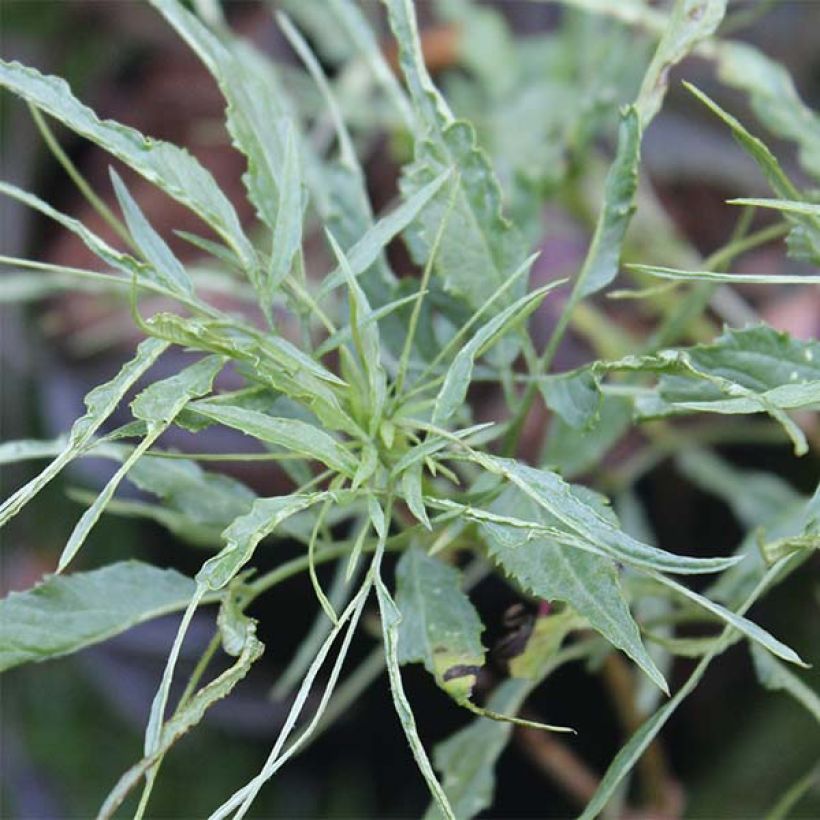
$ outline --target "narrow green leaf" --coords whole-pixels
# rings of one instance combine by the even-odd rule
[[[263,441],[285,447],[294,452],[319,461],[331,468],[352,478],[356,473],[357,462],[354,456],[335,439],[320,428],[297,419],[277,418],[253,410],[210,402],[197,402],[190,405],[190,410]]]
[[[709,599],[666,577],[658,575],[653,575],[657,581],[687,598],[718,617],[724,622],[755,643],[763,647],[776,656],[791,663],[804,667],[808,666],[795,651],[781,642],[757,625],[745,618],[734,613]]]
[[[820,116],[801,100],[788,70],[749,44],[735,41],[723,42],[716,52],[718,75],[722,82],[747,93],[757,118],[777,136],[794,141],[798,145],[801,164],[808,173],[820,181]]]
[[[317,358],[321,358],[352,339],[352,327],[348,324],[329,336],[317,347],[314,354]],[[366,322],[376,322],[392,314],[400,308],[418,299],[418,292],[410,295],[394,300],[377,309],[373,309],[367,318]]]
[[[97,570],[62,576],[47,576],[43,582],[24,592],[13,592],[0,602],[0,671],[28,662],[40,661],[68,654],[108,639],[140,623],[185,608],[194,590],[194,581],[172,570],[163,570],[135,561],[112,564]]]
[[[328,498],[327,493],[319,492],[257,499],[249,512],[233,521],[223,534],[226,544],[218,554],[205,562],[197,575],[197,582],[215,591],[225,586],[252,557],[258,543],[264,538],[272,534],[282,522],[296,514]]]
[[[450,170],[445,170],[418,190],[407,196],[399,206],[381,218],[360,237],[345,253],[353,275],[357,278],[371,267],[390,242],[420,215],[442,188],[451,175]],[[317,301],[321,300],[334,289],[345,283],[345,274],[340,265],[325,278],[317,294]]]
[[[374,556],[370,571],[356,594],[349,603],[320,647],[304,677],[275,743],[266,761],[258,775],[246,785],[237,790],[211,815],[210,820],[221,820],[236,809],[235,819],[243,817],[261,788],[309,739],[314,732],[325,711],[330,695],[334,689],[364,607],[373,585],[374,575],[384,549],[384,540],[381,539]],[[343,629],[347,629],[321,698],[312,718],[296,740],[284,749],[304,708],[312,687],[336,639]]]
[[[115,170],[111,168],[110,173],[115,192],[132,238],[148,263],[157,280],[171,291],[187,296],[193,294],[193,285],[184,267],[167,244],[151,225]]]
[[[171,423],[181,410],[193,399],[209,393],[215,378],[224,365],[224,360],[216,356],[203,359],[174,376],[154,383],[141,392],[130,405],[135,418],[148,422],[148,434],[129,455],[105,486],[94,502],[83,514],[71,534],[59,558],[58,572],[62,571],[78,552],[114,494],[122,480],[137,461],[153,444]]]
[[[820,284],[820,276],[809,275],[769,274],[745,274],[725,272],[703,271],[690,271],[653,265],[631,264],[629,268],[658,278],[681,281],[698,281],[733,284]]]
[[[576,301],[589,296],[606,287],[617,275],[621,251],[626,233],[635,209],[634,200],[637,189],[641,139],[641,123],[637,107],[631,106],[622,113],[621,118],[616,156],[606,178],[603,207],[599,216],[591,243],[573,291],[573,299]]]
[[[697,687],[711,662],[717,655],[721,654],[732,641],[734,631],[732,626],[727,626],[711,651],[706,654],[686,681],[673,697],[649,718],[633,735],[612,761],[593,798],[588,804],[581,816],[582,820],[594,820],[606,806],[621,782],[633,768],[643,753],[668,721],[681,702]],[[786,559],[776,565],[764,576],[740,609],[736,617],[741,617],[768,588],[770,584],[780,573],[790,559]]]
[[[731,204],[748,207],[759,207],[777,210],[787,213],[794,213],[814,217],[820,219],[820,204],[809,202],[781,199],[751,198],[738,198],[729,200],[727,204]]]
[[[375,582],[384,638],[386,662],[394,706],[416,762],[439,809],[447,820],[456,820],[448,799],[436,777],[419,735],[413,713],[405,693],[401,677],[399,654],[399,627],[403,617],[378,573]]]
[[[90,391],[84,399],[87,412],[74,423],[68,437],[68,443],[53,462],[5,501],[0,508],[0,526],[12,517],[71,461],[83,451],[103,423],[107,420],[124,396],[136,382],[153,364],[162,352],[168,347],[167,343],[154,339],[149,339],[140,344],[133,359],[126,363],[113,378]]]
[[[130,255],[116,250],[81,222],[60,212],[38,197],[9,183],[0,181],[0,193],[10,197],[45,215],[76,235],[92,252],[112,268],[126,274],[128,283],[134,275],[139,279],[150,273],[146,268]]]
[[[255,265],[255,252],[242,231],[236,212],[209,172],[188,152],[170,143],[147,138],[136,130],[108,120],[100,120],[93,111],[74,97],[67,83],[58,77],[49,76],[15,62],[0,61],[0,85],[54,117],[79,134],[94,142],[132,168],[169,195],[196,213],[228,243],[246,268]]]
[[[423,465],[421,460],[414,463],[401,473],[401,483],[402,495],[408,507],[416,519],[429,530],[433,530],[424,505],[422,483]]]
[[[151,0],[152,4],[198,56],[216,80],[227,103],[226,122],[233,143],[248,159],[248,171],[242,178],[259,216],[272,230],[276,230],[278,194],[285,162],[286,143],[285,124],[291,114],[282,104],[283,97],[271,63],[249,44],[230,37],[220,38],[176,0]]]
[[[351,332],[363,368],[367,376],[369,394],[370,434],[374,435],[381,421],[386,395],[386,375],[381,363],[381,344],[378,324],[372,320],[372,310],[364,292],[358,283],[348,260],[332,233],[328,232],[327,236],[347,284],[349,295]]]
[[[772,189],[779,198],[787,200],[798,200],[802,199],[797,188],[784,171],[774,155],[762,140],[754,136],[734,117],[725,111],[705,94],[693,86],[685,83],[689,91],[693,94],[728,126],[737,141],[756,163]],[[820,260],[820,221],[814,216],[807,216],[797,212],[786,212],[789,219],[796,227],[799,244],[805,245],[805,254],[814,261]],[[794,230],[790,239],[795,240]]]
[[[379,456],[377,448],[369,440],[363,443],[356,471],[351,484],[351,489],[355,490],[370,479],[376,471],[379,465]]]
[[[234,664],[197,692],[162,726],[156,747],[123,775],[109,794],[99,811],[98,818],[111,818],[125,798],[163,757],[178,740],[200,722],[210,707],[230,694],[238,683],[246,676],[251,666],[263,654],[264,646],[255,636],[255,622],[249,621],[242,649]]]
[[[279,192],[276,221],[273,233],[271,259],[264,288],[268,310],[273,301],[276,291],[290,273],[295,259],[301,248],[302,238],[303,202],[302,183],[297,146],[297,137],[293,127],[289,126],[287,130],[281,182]]]
[[[435,402],[432,418],[433,425],[443,426],[464,403],[471,380],[475,359],[481,355],[505,333],[528,317],[538,306],[554,285],[551,284],[538,289],[516,301],[500,312],[478,330],[472,338],[458,352],[448,370]]]
[[[636,103],[643,128],[651,121],[660,109],[667,89],[669,71],[691,52],[696,45],[713,34],[721,22],[726,12],[726,0],[677,0],[667,21],[663,35],[644,78]]]
[[[402,556],[396,568],[396,605],[402,617],[398,630],[398,659],[400,663],[421,662],[434,677],[438,685],[459,703],[469,700],[479,671],[485,662],[485,651],[480,641],[483,628],[479,615],[461,587],[461,572],[426,554],[420,547],[412,546]]]
[[[769,653],[755,645],[751,645],[750,649],[757,677],[761,684],[766,688],[772,691],[782,691],[788,694],[800,704],[814,717],[816,721],[820,722],[820,695],[793,672],[778,661]]]

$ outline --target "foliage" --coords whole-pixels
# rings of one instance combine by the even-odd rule
[[[370,77],[356,92],[327,78],[302,33],[284,15],[279,17],[334,130],[335,148],[322,150],[282,68],[220,24],[210,25],[177,0],[151,0],[214,75],[225,98],[231,142],[248,162],[244,182],[259,223],[249,231],[208,170],[186,151],[95,115],[62,80],[14,62],[0,62],[0,86],[99,146],[199,217],[209,237],[187,237],[209,253],[218,282],[257,303],[265,326],[214,305],[112,168],[111,177],[128,246],[122,251],[38,198],[4,182],[0,190],[76,233],[106,268],[98,273],[44,265],[42,291],[20,289],[12,276],[3,281],[4,298],[37,295],[88,281],[128,299],[144,341],[120,372],[86,396],[87,410],[62,441],[4,443],[1,460],[54,459],[0,506],[0,523],[8,522],[73,460],[93,456],[115,460],[115,474],[83,512],[57,563],[55,575],[0,602],[0,669],[74,652],[162,614],[184,612],[145,730],[145,756],[127,771],[100,808],[106,818],[142,783],[138,817],[145,811],[165,753],[241,680],[264,651],[246,608],[287,576],[307,571],[320,608],[315,628],[285,678],[296,690],[285,723],[262,770],[214,810],[213,817],[244,817],[263,785],[322,728],[353,637],[369,602],[379,607],[384,660],[397,716],[432,797],[430,816],[469,817],[492,804],[495,763],[508,740],[525,697],[559,666],[623,653],[665,698],[670,660],[677,655],[700,658],[686,682],[643,722],[613,761],[583,816],[604,811],[662,727],[720,654],[737,641],[748,641],[761,685],[792,696],[818,719],[817,696],[800,676],[801,657],[745,614],[752,604],[806,561],[817,547],[820,499],[782,491],[783,504],[750,503],[754,493],[771,500],[769,478],[741,481],[706,451],[683,451],[682,470],[735,507],[751,533],[733,556],[678,555],[624,525],[602,494],[570,479],[594,473],[608,451],[634,429],[653,439],[688,435],[671,424],[676,416],[768,414],[803,455],[811,448],[799,412],[820,406],[820,344],[788,337],[765,325],[729,327],[705,341],[687,335],[688,311],[700,314],[719,284],[817,282],[817,276],[738,276],[724,270],[734,257],[769,238],[767,231],[732,237],[711,271],[683,270],[679,257],[626,268],[639,284],[651,276],[671,280],[677,300],[663,302],[656,287],[640,293],[661,320],[638,349],[621,344],[571,372],[553,372],[556,353],[569,328],[619,274],[638,202],[641,138],[663,104],[670,70],[694,50],[716,61],[720,79],[747,92],[757,115],[774,134],[797,141],[806,172],[817,176],[817,116],[802,103],[783,69],[752,49],[715,36],[726,10],[723,0],[676,0],[668,16],[646,3],[569,2],[590,12],[609,13],[658,37],[652,56],[633,48],[619,26],[610,35],[621,67],[586,86],[580,72],[546,83],[533,79],[566,43],[553,33],[519,48],[494,10],[442,0],[439,13],[484,38],[487,54],[510,54],[510,63],[489,67],[478,50],[465,52],[469,72],[441,92],[427,70],[412,1],[384,0],[404,84],[397,82],[354,0],[331,0],[325,16],[292,10],[326,60],[347,62]],[[530,289],[531,241],[543,202],[573,188],[573,173],[618,132],[588,251],[548,344],[539,352],[528,332],[528,320],[561,282]],[[149,517],[209,553],[193,579],[134,560],[71,573],[99,518],[106,512]],[[525,599],[550,603],[504,680],[485,699],[477,684],[488,664],[480,614],[469,598],[470,587],[495,570]],[[736,199],[737,205],[779,212],[791,255],[816,265],[820,256],[820,206],[791,181],[764,142],[700,91],[692,89],[758,164],[775,198]],[[259,497],[241,482],[202,467],[208,454],[180,456],[162,445],[162,435],[173,426],[197,433],[215,424],[242,432],[287,470],[294,489],[276,497]],[[401,171],[397,204],[374,216],[357,154],[358,112],[370,105],[413,152]],[[401,666],[420,662],[455,704],[479,716],[428,756],[403,686]],[[196,609],[217,606],[216,625],[232,665],[203,686],[196,677],[170,715],[166,714],[180,649]],[[520,157],[511,108],[525,111],[573,98],[566,128],[539,120]],[[493,423],[474,424],[469,387],[479,381],[501,385],[507,408]],[[545,447],[521,451],[522,430],[540,397],[553,414]],[[257,575],[254,558],[280,538],[302,543],[304,557]],[[154,363],[173,346],[199,354],[183,371],[142,386]],[[417,281],[396,276],[386,250],[402,241],[421,273]],[[332,265],[323,275],[309,267],[304,241],[323,235]],[[674,630],[681,621],[722,625],[718,636],[692,640]],[[340,562],[333,590],[324,592],[316,567],[332,559]],[[131,395],[129,424],[103,433],[113,411]],[[598,18],[567,11],[567,41]],[[126,479],[155,500],[130,502],[116,493]],[[702,594],[671,576],[717,576]],[[218,378],[229,367],[244,381],[241,389],[221,391]],[[454,112],[448,96],[468,110],[488,109],[476,124]],[[647,604],[663,600],[660,622],[646,623]],[[150,296],[163,296],[164,309],[145,316]],[[399,551],[394,592],[385,569]],[[11,268],[37,264],[3,257]]]

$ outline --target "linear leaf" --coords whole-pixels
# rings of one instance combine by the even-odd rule
[[[757,678],[764,687],[772,691],[782,691],[788,694],[804,707],[814,717],[816,721],[820,722],[820,697],[817,692],[802,680],[793,672],[778,661],[769,653],[755,645],[751,645],[750,648]]]
[[[345,278],[349,295],[351,333],[359,355],[361,365],[367,377],[369,396],[370,434],[374,434],[381,420],[386,394],[386,375],[381,363],[381,344],[378,324],[371,318],[373,312],[366,296],[356,279],[347,257],[330,232],[327,236]]]
[[[731,204],[755,207],[760,207],[778,210],[783,212],[799,214],[814,217],[820,219],[820,204],[809,202],[781,199],[751,198],[738,198],[727,201]]]
[[[38,197],[9,183],[0,181],[0,193],[10,197],[26,205],[52,219],[74,234],[97,256],[111,267],[124,273],[130,278],[134,276],[142,277],[149,273],[146,268],[130,255],[116,250],[88,228],[81,222],[60,212]]]
[[[135,418],[148,422],[148,434],[129,455],[105,486],[93,503],[83,514],[71,534],[59,558],[58,572],[62,571],[78,552],[114,494],[120,483],[140,457],[148,450],[186,405],[193,399],[210,392],[215,378],[224,365],[224,360],[216,356],[203,359],[174,376],[154,383],[140,392],[131,404],[131,409]]]
[[[408,507],[416,519],[429,530],[433,530],[424,505],[422,480],[423,466],[421,461],[417,461],[401,473],[401,485],[402,495]]]
[[[403,617],[378,573],[375,578],[375,583],[384,637],[386,662],[394,706],[416,762],[439,809],[447,820],[456,820],[448,799],[436,777],[419,735],[412,709],[406,696],[401,677],[399,654],[399,628]]]
[[[575,299],[585,298],[606,287],[616,276],[625,235],[635,209],[634,199],[638,181],[638,166],[640,158],[641,126],[638,110],[634,106],[627,109],[621,116],[616,156],[606,178],[603,207],[597,222],[594,234],[582,268],[576,281],[573,295]]]
[[[358,277],[370,268],[391,241],[418,217],[440,190],[451,175],[450,170],[445,170],[417,191],[405,197],[403,202],[393,210],[376,221],[346,252],[347,259],[354,276]],[[339,266],[325,278],[317,294],[317,300],[322,299],[335,288],[345,283],[345,274]]]
[[[652,265],[632,264],[629,268],[663,279],[683,281],[703,281],[732,284],[820,284],[820,276],[806,275],[772,274],[747,274],[707,271],[690,271],[673,268]]]
[[[327,494],[322,492],[256,499],[249,512],[235,519],[223,534],[226,544],[219,554],[206,561],[197,575],[197,581],[208,588],[216,590],[224,587],[251,558],[258,543],[264,538],[272,534],[281,523],[297,513],[310,507],[326,498]]]
[[[287,130],[281,182],[279,192],[275,226],[273,231],[271,261],[264,282],[264,290],[268,307],[272,304],[276,291],[291,271],[295,259],[301,248],[302,240],[303,203],[302,182],[296,135],[293,127],[289,126]]]
[[[593,798],[588,804],[581,816],[582,820],[594,820],[605,807],[621,782],[633,768],[643,753],[668,721],[679,705],[699,684],[712,660],[726,649],[732,642],[734,629],[730,626],[726,626],[713,648],[704,656],[681,688],[636,731],[614,758],[603,778]],[[785,559],[768,571],[745,601],[738,613],[738,617],[743,615],[759,597],[763,594],[786,566],[789,559]]]
[[[263,654],[264,646],[255,636],[255,622],[249,621],[244,643],[236,660],[230,667],[198,691],[162,726],[157,744],[153,751],[123,774],[106,799],[98,814],[98,818],[111,818],[124,799],[162,758],[175,743],[202,720],[206,711],[214,704],[229,695],[240,681],[244,679],[253,663]]]
[[[217,82],[227,103],[226,121],[233,143],[247,158],[248,170],[242,179],[260,218],[274,231],[277,221],[278,192],[285,163],[286,144],[285,123],[289,117],[283,106],[273,67],[265,57],[247,44],[235,39],[221,39],[176,0],[150,0],[203,62]]]
[[[784,171],[774,155],[762,140],[754,136],[734,117],[725,111],[705,94],[693,86],[687,84],[688,89],[729,127],[734,137],[756,163],[772,189],[779,198],[790,200],[801,200],[800,192]],[[805,257],[817,262],[820,258],[820,221],[815,217],[792,212],[787,218],[796,226],[789,237],[790,246],[797,249],[794,255],[800,258]]]
[[[448,370],[435,402],[432,419],[434,425],[443,426],[464,403],[471,380],[475,359],[481,355],[506,332],[519,323],[524,321],[538,306],[554,285],[546,285],[519,299],[504,309],[479,329],[466,345],[460,348]]]
[[[285,447],[294,452],[319,461],[331,468],[352,478],[356,471],[357,463],[355,457],[330,435],[320,428],[296,419],[272,417],[258,411],[212,402],[197,402],[190,405],[190,410],[263,441]]]
[[[196,213],[220,235],[236,253],[244,267],[251,268],[255,263],[255,252],[242,231],[235,209],[219,188],[211,174],[188,152],[170,143],[147,138],[134,129],[109,120],[100,120],[94,112],[74,97],[68,84],[60,78],[43,74],[16,62],[0,61],[0,85],[54,117],[79,134],[94,142],[132,168],[170,196]]]
[[[184,267],[171,250],[167,244],[151,225],[117,173],[111,168],[110,173],[115,192],[132,238],[148,263],[157,280],[171,291],[187,296],[193,294],[193,285]]]
[[[668,86],[668,76],[671,69],[691,52],[696,45],[713,34],[724,17],[726,10],[726,0],[677,0],[667,21],[663,35],[644,78],[636,103],[644,129],[660,109]]]
[[[402,555],[396,570],[396,605],[401,614],[401,621],[398,632],[398,658],[400,663],[421,662],[434,677],[438,685],[459,703],[469,700],[478,672],[485,662],[485,652],[480,640],[483,626],[477,612],[461,587],[461,574],[458,570],[427,554],[419,547],[413,546]]]
[[[114,563],[97,570],[61,576],[47,576],[43,582],[24,592],[12,592],[0,602],[0,671],[28,662],[46,660],[71,653],[114,636],[142,622],[185,608],[194,590],[194,581],[172,570],[164,570],[136,561]]]
[[[12,517],[71,461],[79,455],[92,439],[99,428],[108,418],[125,395],[135,383],[153,364],[162,352],[168,347],[167,343],[156,339],[148,339],[140,344],[133,359],[125,364],[113,379],[98,386],[88,393],[84,400],[88,412],[74,422],[65,447],[53,462],[5,501],[0,508],[0,526]]]
[[[759,120],[778,136],[794,141],[799,147],[800,162],[807,172],[820,181],[820,116],[803,102],[798,94],[791,76],[785,68],[749,44],[735,41],[722,42],[716,54],[719,79],[724,83],[747,93],[754,111]]]

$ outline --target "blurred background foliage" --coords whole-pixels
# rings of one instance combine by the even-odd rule
[[[576,271],[596,212],[620,103],[632,98],[653,44],[643,32],[551,3],[427,0],[418,3],[424,29],[426,59],[457,113],[472,119],[503,183],[509,212],[542,253],[533,276],[535,285]],[[3,678],[0,816],[25,818],[92,817],[99,797],[139,755],[144,719],[176,625],[173,618],[159,620],[68,659],[13,670]],[[223,133],[221,98],[205,71],[152,10],[138,0],[0,0],[2,53],[63,76],[99,113],[192,148],[241,207],[241,163]],[[664,744],[688,817],[761,817],[820,756],[820,736],[792,700],[756,687],[746,647],[735,647],[722,658],[664,732]],[[628,253],[642,261],[684,265],[726,242],[736,216],[724,199],[764,191],[756,171],[723,130],[673,81],[667,105],[644,143],[644,187]],[[79,293],[30,304],[1,305],[3,438],[52,437],[69,426],[87,389],[115,368],[134,339],[122,305]],[[202,817],[262,762],[285,710],[268,692],[312,622],[315,606],[307,579],[295,579],[255,605],[267,654],[237,691],[170,755],[155,793],[155,817]],[[259,817],[397,817],[421,815],[428,800],[392,714],[385,680],[379,679],[323,737],[265,788],[253,811]],[[337,84],[366,166],[376,209],[389,203],[409,147],[387,110],[357,104],[356,73],[343,70],[351,49],[322,22],[321,0],[283,0],[275,5],[294,15]],[[725,502],[688,482],[674,457],[661,462],[636,485],[658,541],[674,551],[727,554],[744,532]],[[106,466],[90,460],[71,470],[3,532],[1,593],[27,587],[51,568],[79,509],[66,490],[103,483]],[[820,2],[734,2],[724,27],[788,66],[806,103],[820,108]],[[602,772],[624,738],[601,680],[570,667],[547,681],[529,702],[535,714],[555,716],[579,729],[570,746],[596,771]],[[32,190],[106,234],[39,139],[24,106],[0,97],[1,177]],[[562,817],[576,810],[520,736],[501,759],[495,805],[487,817]],[[132,556],[194,572],[201,555],[150,523],[110,515],[96,529],[82,561],[85,568]],[[817,688],[820,650],[817,639],[818,582],[810,570],[792,577],[754,615],[815,666],[804,678]],[[318,116],[322,106],[274,23],[270,4],[232,0],[225,5],[230,23],[278,60],[308,119]],[[0,201],[3,252],[81,266],[90,262],[84,248],[5,198]],[[818,451],[796,462],[785,443],[720,447],[720,455],[741,470],[769,470],[803,493],[812,492],[818,477]],[[759,316],[801,338],[820,332],[818,288],[772,289],[744,294]],[[419,667],[407,669],[407,686],[425,741],[431,746],[466,721]],[[489,630],[488,647],[504,637],[503,615],[518,598],[502,581],[486,580],[474,597]],[[752,116],[742,95],[717,86],[710,65],[693,58],[673,78],[685,74],[742,119]],[[96,148],[60,133],[65,149],[92,182],[106,189],[107,161]],[[186,226],[185,217],[153,192],[136,184],[134,194],[164,234]],[[558,359],[562,369],[586,360],[603,341],[581,318]],[[602,308],[624,334],[641,333],[649,320],[637,302],[602,302]],[[745,272],[787,272],[797,265],[766,246],[743,260]],[[246,466],[235,473],[259,491],[279,492],[282,475]],[[550,300],[531,323],[537,344],[543,344],[560,308]],[[632,452],[627,439],[594,478],[618,486],[618,464]],[[185,661],[191,665],[211,636],[204,620],[193,628]],[[4,469],[0,481],[3,496],[29,476],[27,466]],[[820,817],[820,788],[800,801],[793,816]],[[772,141],[790,172],[801,179],[791,145]],[[494,414],[494,395],[478,395],[478,418]],[[671,679],[675,687],[694,662],[678,661]],[[397,247],[393,261],[398,270],[412,271],[407,256]],[[377,2],[361,4],[384,34]],[[213,448],[235,449],[237,441],[217,441]]]

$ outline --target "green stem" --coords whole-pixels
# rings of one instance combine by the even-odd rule
[[[29,103],[29,109],[33,119],[44,141],[54,156],[88,202],[100,216],[129,247],[135,250],[133,242],[128,231],[125,226],[94,191],[59,144],[46,120],[38,109],[33,105]]]

